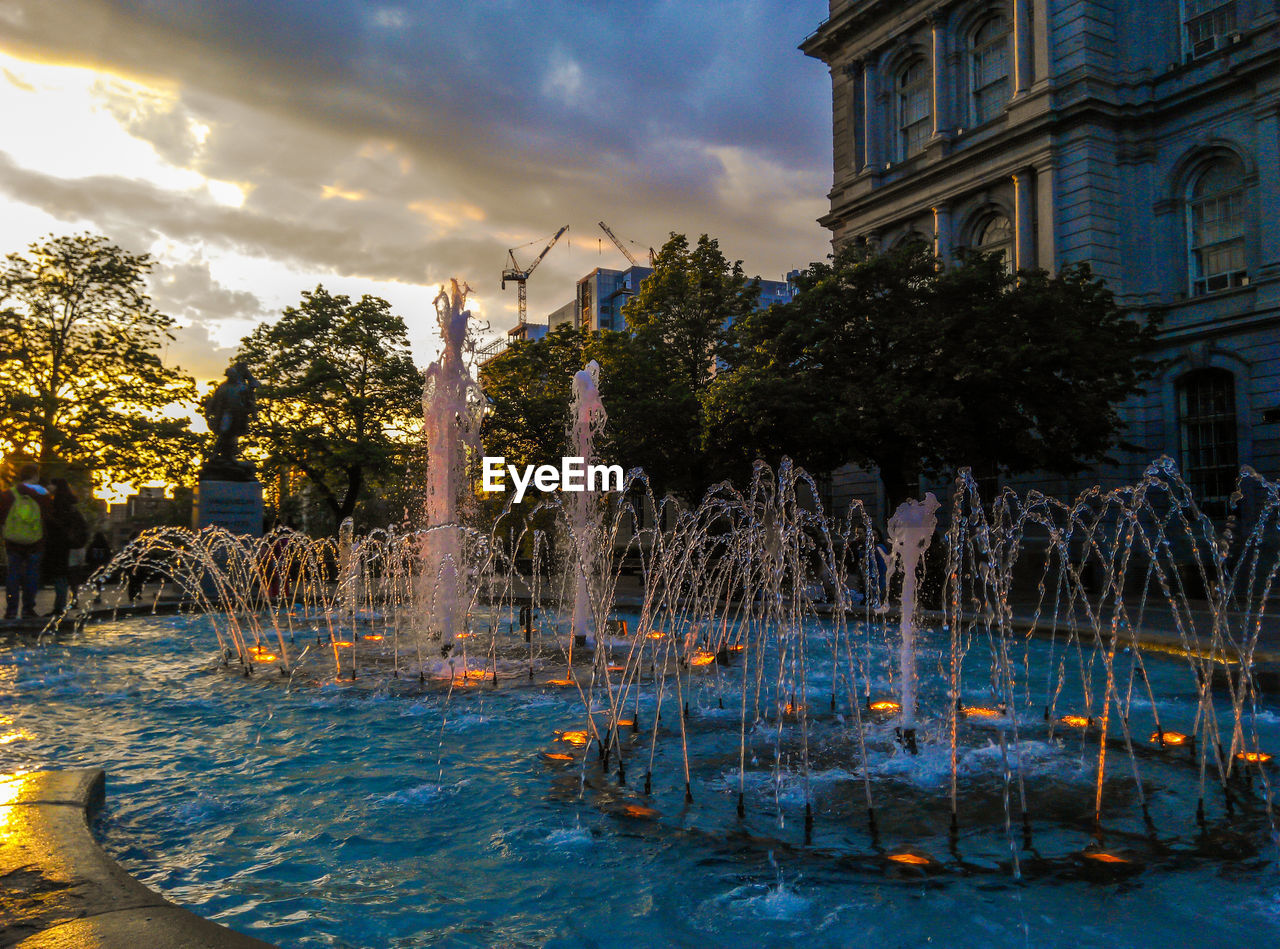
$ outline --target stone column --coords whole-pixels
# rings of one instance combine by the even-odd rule
[[[1014,239],[1014,264],[1016,269],[1030,268],[1036,266],[1035,251],[1035,239],[1034,190],[1035,178],[1033,169],[1024,169],[1013,176],[1015,202]]]
[[[852,104],[850,122],[854,140],[852,158],[852,166],[856,172],[861,172],[867,165],[867,139],[865,89],[865,66],[862,60],[854,60],[846,66],[844,71],[852,86],[850,94]]]
[[[949,204],[940,203],[932,208],[934,221],[934,253],[943,262],[944,266],[949,266],[952,261],[953,240],[951,210]]]
[[[947,68],[947,36],[945,30],[945,17],[942,13],[934,12],[927,17],[931,28],[931,102],[932,136],[936,137],[948,130],[950,126],[950,116],[948,90],[946,81],[950,74]]]
[[[1037,166],[1034,171],[1036,210],[1036,251],[1037,265],[1053,273],[1056,273],[1056,208],[1054,194],[1053,166],[1049,164]]]
[[[1258,278],[1280,276],[1280,104],[1273,102],[1261,107],[1256,114],[1256,129],[1258,181],[1252,192],[1257,205],[1254,217],[1259,227],[1256,268]]]
[[[879,112],[879,74],[874,64],[868,60],[863,62],[863,76],[862,80],[864,125],[863,136],[863,144],[865,167],[870,168],[878,167],[883,163],[884,145],[880,129]]]
[[[1013,75],[1015,96],[1027,93],[1034,81],[1034,40],[1032,24],[1032,0],[1014,0],[1014,22],[1013,26],[1014,40],[1014,66]]]

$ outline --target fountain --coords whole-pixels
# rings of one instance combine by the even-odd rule
[[[936,512],[941,502],[930,492],[922,501],[908,500],[899,506],[888,522],[887,531],[891,554],[888,572],[891,579],[894,566],[901,571],[903,579],[900,606],[899,680],[900,684],[901,738],[910,751],[915,751],[916,681],[916,619],[918,575],[924,565],[924,556],[931,542],[937,526]]]
[[[589,480],[584,490],[575,494],[569,504],[570,539],[572,570],[575,576],[572,618],[570,631],[574,643],[593,644],[596,626],[592,613],[590,591],[592,576],[598,562],[599,534],[598,493]],[[570,411],[569,444],[571,455],[580,459],[587,472],[595,459],[594,444],[596,435],[606,423],[607,415],[598,389],[600,366],[593,360],[573,377]]]
[[[423,389],[429,462],[425,527],[317,540],[284,530],[257,542],[215,530],[148,532],[103,571],[122,580],[142,563],[160,570],[196,617],[123,623],[115,635],[190,636],[191,647],[168,646],[196,665],[201,644],[216,640],[222,664],[257,683],[208,702],[230,702],[247,721],[266,704],[276,746],[291,749],[267,798],[326,797],[306,762],[359,756],[367,776],[350,775],[324,820],[336,823],[360,800],[378,829],[341,836],[341,859],[384,860],[414,824],[396,809],[450,803],[420,845],[427,863],[473,822],[478,852],[525,853],[510,824],[535,823],[557,847],[586,848],[598,837],[647,866],[630,841],[647,840],[664,855],[654,874],[687,881],[721,860],[769,881],[725,896],[708,909],[718,933],[748,899],[753,913],[801,899],[775,862],[839,888],[854,880],[928,881],[973,899],[976,879],[1104,883],[1141,876],[1150,889],[1181,870],[1211,900],[1219,867],[1262,867],[1279,841],[1272,790],[1280,715],[1273,696],[1276,628],[1268,610],[1280,561],[1280,486],[1246,469],[1234,502],[1239,518],[1219,533],[1167,459],[1153,464],[1138,483],[1065,501],[1007,490],[985,500],[964,471],[947,494],[904,503],[881,532],[860,504],[831,517],[812,478],[784,459],[776,471],[759,463],[746,485],[717,484],[693,507],[654,496],[641,472],[631,472],[621,492],[583,492],[503,510],[487,533],[461,525],[467,451],[476,449],[477,392],[462,362],[466,290],[455,283],[436,300],[446,344]],[[589,465],[606,416],[595,363],[573,376],[571,449]],[[610,901],[639,886],[628,863],[591,866],[617,888],[593,894],[607,927]],[[542,579],[551,518],[567,541],[559,587]],[[458,885],[474,893],[466,853],[453,853]],[[316,732],[315,703],[338,702],[342,711]],[[545,870],[581,898],[583,874]],[[617,596],[623,570],[638,569],[634,597]],[[1058,911],[1032,887],[1027,898],[1046,919]],[[422,644],[440,642],[445,658],[425,663]],[[878,544],[888,545],[889,576],[877,570]],[[652,941],[683,940],[689,933],[663,928]],[[147,705],[163,732],[166,703]],[[128,660],[111,652],[99,661],[127,670]],[[858,931],[878,917],[857,910]],[[925,571],[931,544],[941,570]],[[367,834],[386,844],[360,851]]]
[[[428,463],[425,496],[426,529],[422,538],[422,572],[417,593],[421,615],[429,616],[440,635],[443,652],[447,653],[464,630],[466,610],[471,598],[468,594],[463,531],[459,515],[459,503],[463,492],[468,450],[477,451],[481,396],[461,355],[471,314],[464,308],[469,288],[454,279],[447,292],[443,287],[435,302],[443,343],[442,355],[426,370],[422,401]]]

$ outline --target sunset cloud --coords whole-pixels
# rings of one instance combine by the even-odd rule
[[[417,2],[395,4],[170,0],[11,0],[0,20],[0,102],[14,118],[0,150],[0,204],[16,210],[0,228],[6,251],[20,248],[48,218],[73,229],[94,228],[134,250],[181,249],[157,270],[154,295],[189,326],[193,353],[216,351],[229,327],[252,326],[317,282],[366,287],[415,302],[453,274],[475,287],[474,306],[501,330],[514,320],[514,295],[497,287],[507,248],[544,240],[565,222],[572,229],[529,284],[530,314],[537,318],[572,297],[574,280],[593,267],[623,264],[594,223],[604,218],[625,239],[657,247],[670,231],[710,233],[751,271],[771,277],[825,255],[827,236],[815,223],[830,183],[829,81],[823,68],[794,47],[826,14],[823,0],[684,5],[664,3],[531,5]],[[417,321],[416,356],[423,363],[435,356],[423,313],[402,314]],[[278,281],[299,281],[287,294]]]

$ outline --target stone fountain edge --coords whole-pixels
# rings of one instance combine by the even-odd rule
[[[2,943],[25,949],[68,949],[92,945],[102,949],[147,947],[151,949],[271,949],[270,944],[223,927],[174,904],[136,880],[103,851],[90,829],[89,819],[105,799],[105,772],[98,768],[35,772],[0,780],[0,826],[7,830],[0,844],[0,878],[6,882],[4,898],[0,898],[0,919],[6,920],[5,930],[19,941]]]

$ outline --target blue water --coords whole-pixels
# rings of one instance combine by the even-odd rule
[[[548,761],[544,752],[583,754],[555,737],[558,730],[581,728],[585,717],[577,693],[562,689],[488,689],[416,694],[338,683],[285,686],[269,678],[244,679],[217,666],[212,629],[198,618],[156,617],[96,626],[52,644],[0,646],[0,771],[93,765],[108,770],[107,804],[97,826],[105,848],[139,879],[202,915],[281,946],[1041,946],[1271,945],[1280,941],[1280,869],[1263,821],[1243,821],[1247,847],[1233,849],[1218,797],[1210,801],[1212,833],[1231,856],[1214,857],[1196,843],[1194,772],[1145,763],[1160,847],[1142,843],[1122,760],[1108,792],[1120,841],[1146,856],[1133,874],[1091,874],[1070,857],[1090,839],[1080,815],[1091,811],[1094,760],[1072,740],[1028,734],[1024,748],[1038,809],[1085,800],[1078,813],[1050,821],[1033,807],[1042,862],[1017,883],[1009,872],[1010,847],[997,808],[1001,769],[993,732],[973,734],[960,758],[966,791],[983,817],[965,828],[957,858],[947,853],[944,804],[949,767],[946,746],[928,743],[917,759],[888,750],[873,754],[882,847],[923,849],[943,863],[930,875],[889,865],[868,836],[861,782],[833,739],[836,725],[815,725],[815,823],[812,846],[803,842],[803,780],[795,774],[773,777],[768,741],[756,736],[748,766],[745,822],[734,815],[738,789],[736,714],[709,685],[694,692],[689,726],[694,803],[685,804],[677,719],[658,739],[651,798],[640,795],[650,747],[653,695],[641,697],[642,730],[628,748],[628,784],[601,774],[594,752],[573,762]],[[1170,684],[1161,694],[1167,728],[1192,712],[1193,691]],[[1257,720],[1261,741],[1280,746],[1280,711],[1261,705]],[[1169,659],[1168,681],[1177,683],[1177,660]],[[655,810],[626,814],[627,804]]]

